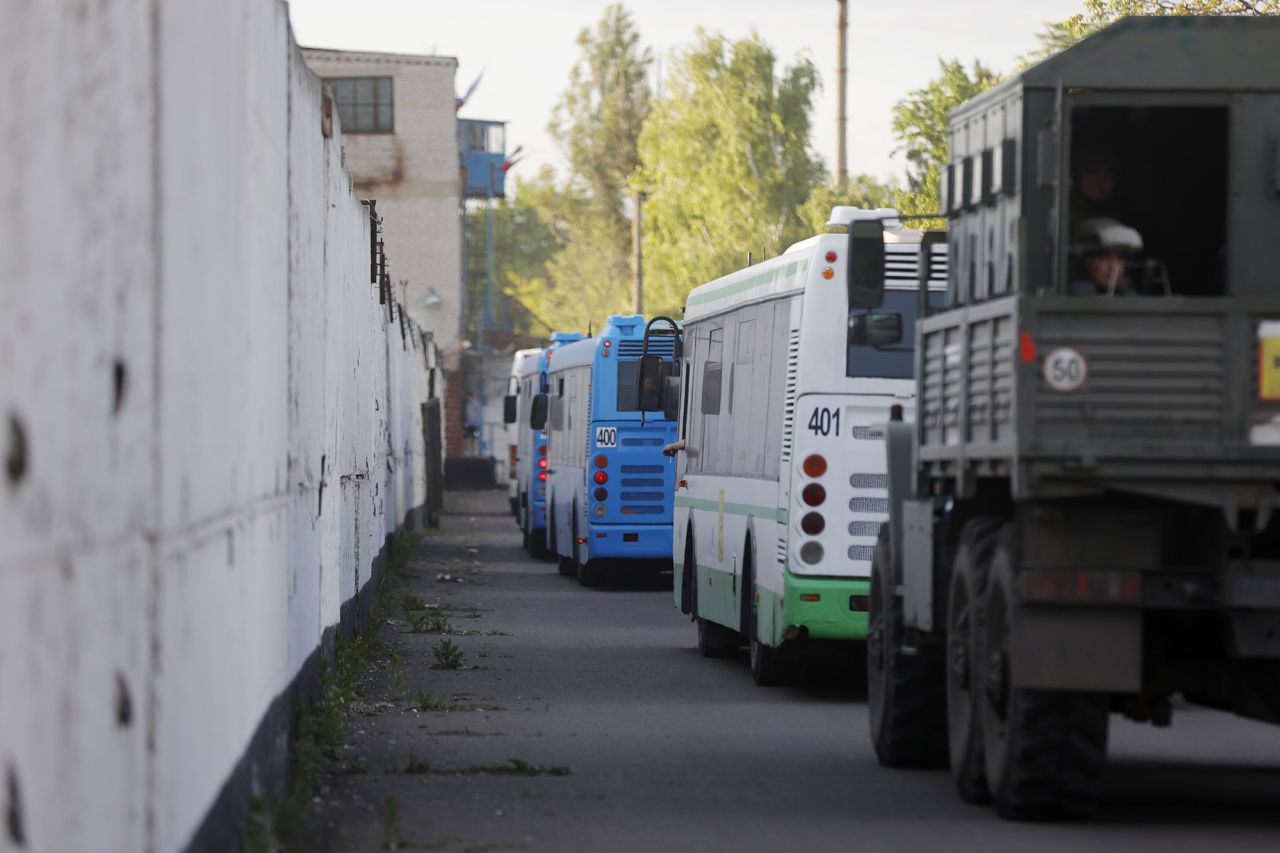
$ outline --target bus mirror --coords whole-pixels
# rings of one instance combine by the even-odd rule
[[[535,430],[541,430],[545,428],[547,419],[549,400],[548,394],[539,394],[534,397],[531,405],[530,422],[529,426]]]
[[[660,356],[646,354],[641,357],[639,364],[637,398],[639,402],[639,408],[643,411],[657,411],[661,409],[660,393],[663,375],[663,360]]]
[[[678,376],[668,376],[663,379],[662,392],[662,407],[663,415],[666,420],[674,420],[678,417],[682,379]]]
[[[876,314],[869,313],[850,316],[849,321],[849,344],[854,345],[877,347],[885,346],[901,342],[903,336],[902,315],[897,313]]]
[[[849,254],[847,283],[849,308],[877,308],[884,302],[884,228],[882,220],[859,220],[849,224]]]
[[[508,425],[516,422],[517,418],[517,398],[513,395],[506,395],[503,399],[503,422]]]

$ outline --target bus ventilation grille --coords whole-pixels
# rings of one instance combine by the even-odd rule
[[[658,355],[669,359],[674,352],[674,340],[669,337],[650,337],[648,351],[649,355]],[[639,358],[644,352],[644,344],[642,340],[623,340],[618,342],[617,348],[618,356],[628,358]]]
[[[789,331],[788,355],[786,377],[781,461],[784,466],[791,461],[794,429],[794,421],[796,405],[799,340],[800,334],[798,329]]]

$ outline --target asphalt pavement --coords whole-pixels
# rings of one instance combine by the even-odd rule
[[[1280,850],[1280,730],[1193,706],[1177,706],[1172,728],[1157,729],[1112,718],[1110,760],[1101,815],[1082,823],[1018,824],[1000,821],[992,809],[962,804],[946,771],[896,771],[879,768],[872,753],[862,693],[834,671],[809,672],[797,685],[759,689],[750,678],[745,658],[701,659],[694,646],[695,628],[673,607],[668,579],[632,578],[606,588],[583,588],[548,563],[525,557],[504,492],[449,493],[440,533],[425,539],[409,565],[408,589],[448,621],[448,634],[412,631],[410,613],[397,604],[348,721],[348,740],[330,767],[291,850],[364,851],[382,848],[459,850],[740,851],[832,850],[881,851]],[[442,667],[435,654],[446,640],[462,653],[456,669]]]

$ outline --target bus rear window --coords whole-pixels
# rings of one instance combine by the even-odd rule
[[[621,361],[617,363],[617,412],[632,412],[640,410],[640,398],[636,386],[639,367],[639,360]],[[649,393],[653,395],[649,402],[647,418],[663,420],[663,413],[657,409],[659,401],[659,389],[649,389],[641,393]],[[664,364],[664,375],[677,375],[670,372],[671,366],[669,361]]]
[[[896,378],[909,379],[914,376],[914,355],[915,327],[917,312],[917,292],[913,290],[887,290],[883,305],[869,313],[880,314],[899,314],[901,318],[902,337],[898,343],[876,347],[847,343],[846,374],[850,377]],[[939,291],[929,293],[930,306],[940,306],[945,304],[946,293]],[[868,313],[860,309],[855,309],[849,313],[851,319],[857,314]]]

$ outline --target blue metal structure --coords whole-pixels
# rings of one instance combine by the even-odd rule
[[[552,332],[548,346],[539,353],[535,363],[526,364],[518,377],[517,404],[518,453],[516,463],[517,501],[516,520],[523,533],[525,548],[532,557],[547,557],[546,536],[546,504],[548,457],[548,437],[545,429],[533,429],[530,424],[531,402],[534,396],[548,393],[548,369],[556,350],[586,338],[582,333]]]
[[[645,321],[643,315],[612,315],[598,335],[555,351],[548,370],[548,547],[559,558],[561,574],[576,574],[580,583],[589,584],[607,574],[616,561],[653,561],[657,568],[671,567],[674,464],[661,450],[675,439],[675,422],[663,419],[662,412],[641,413],[636,378],[644,345]],[[649,352],[671,359],[675,337],[650,336]]]
[[[469,199],[483,199],[502,198],[505,194],[505,172],[503,168],[506,161],[505,136],[505,121],[459,119],[457,123],[459,156],[464,173],[465,197]]]

